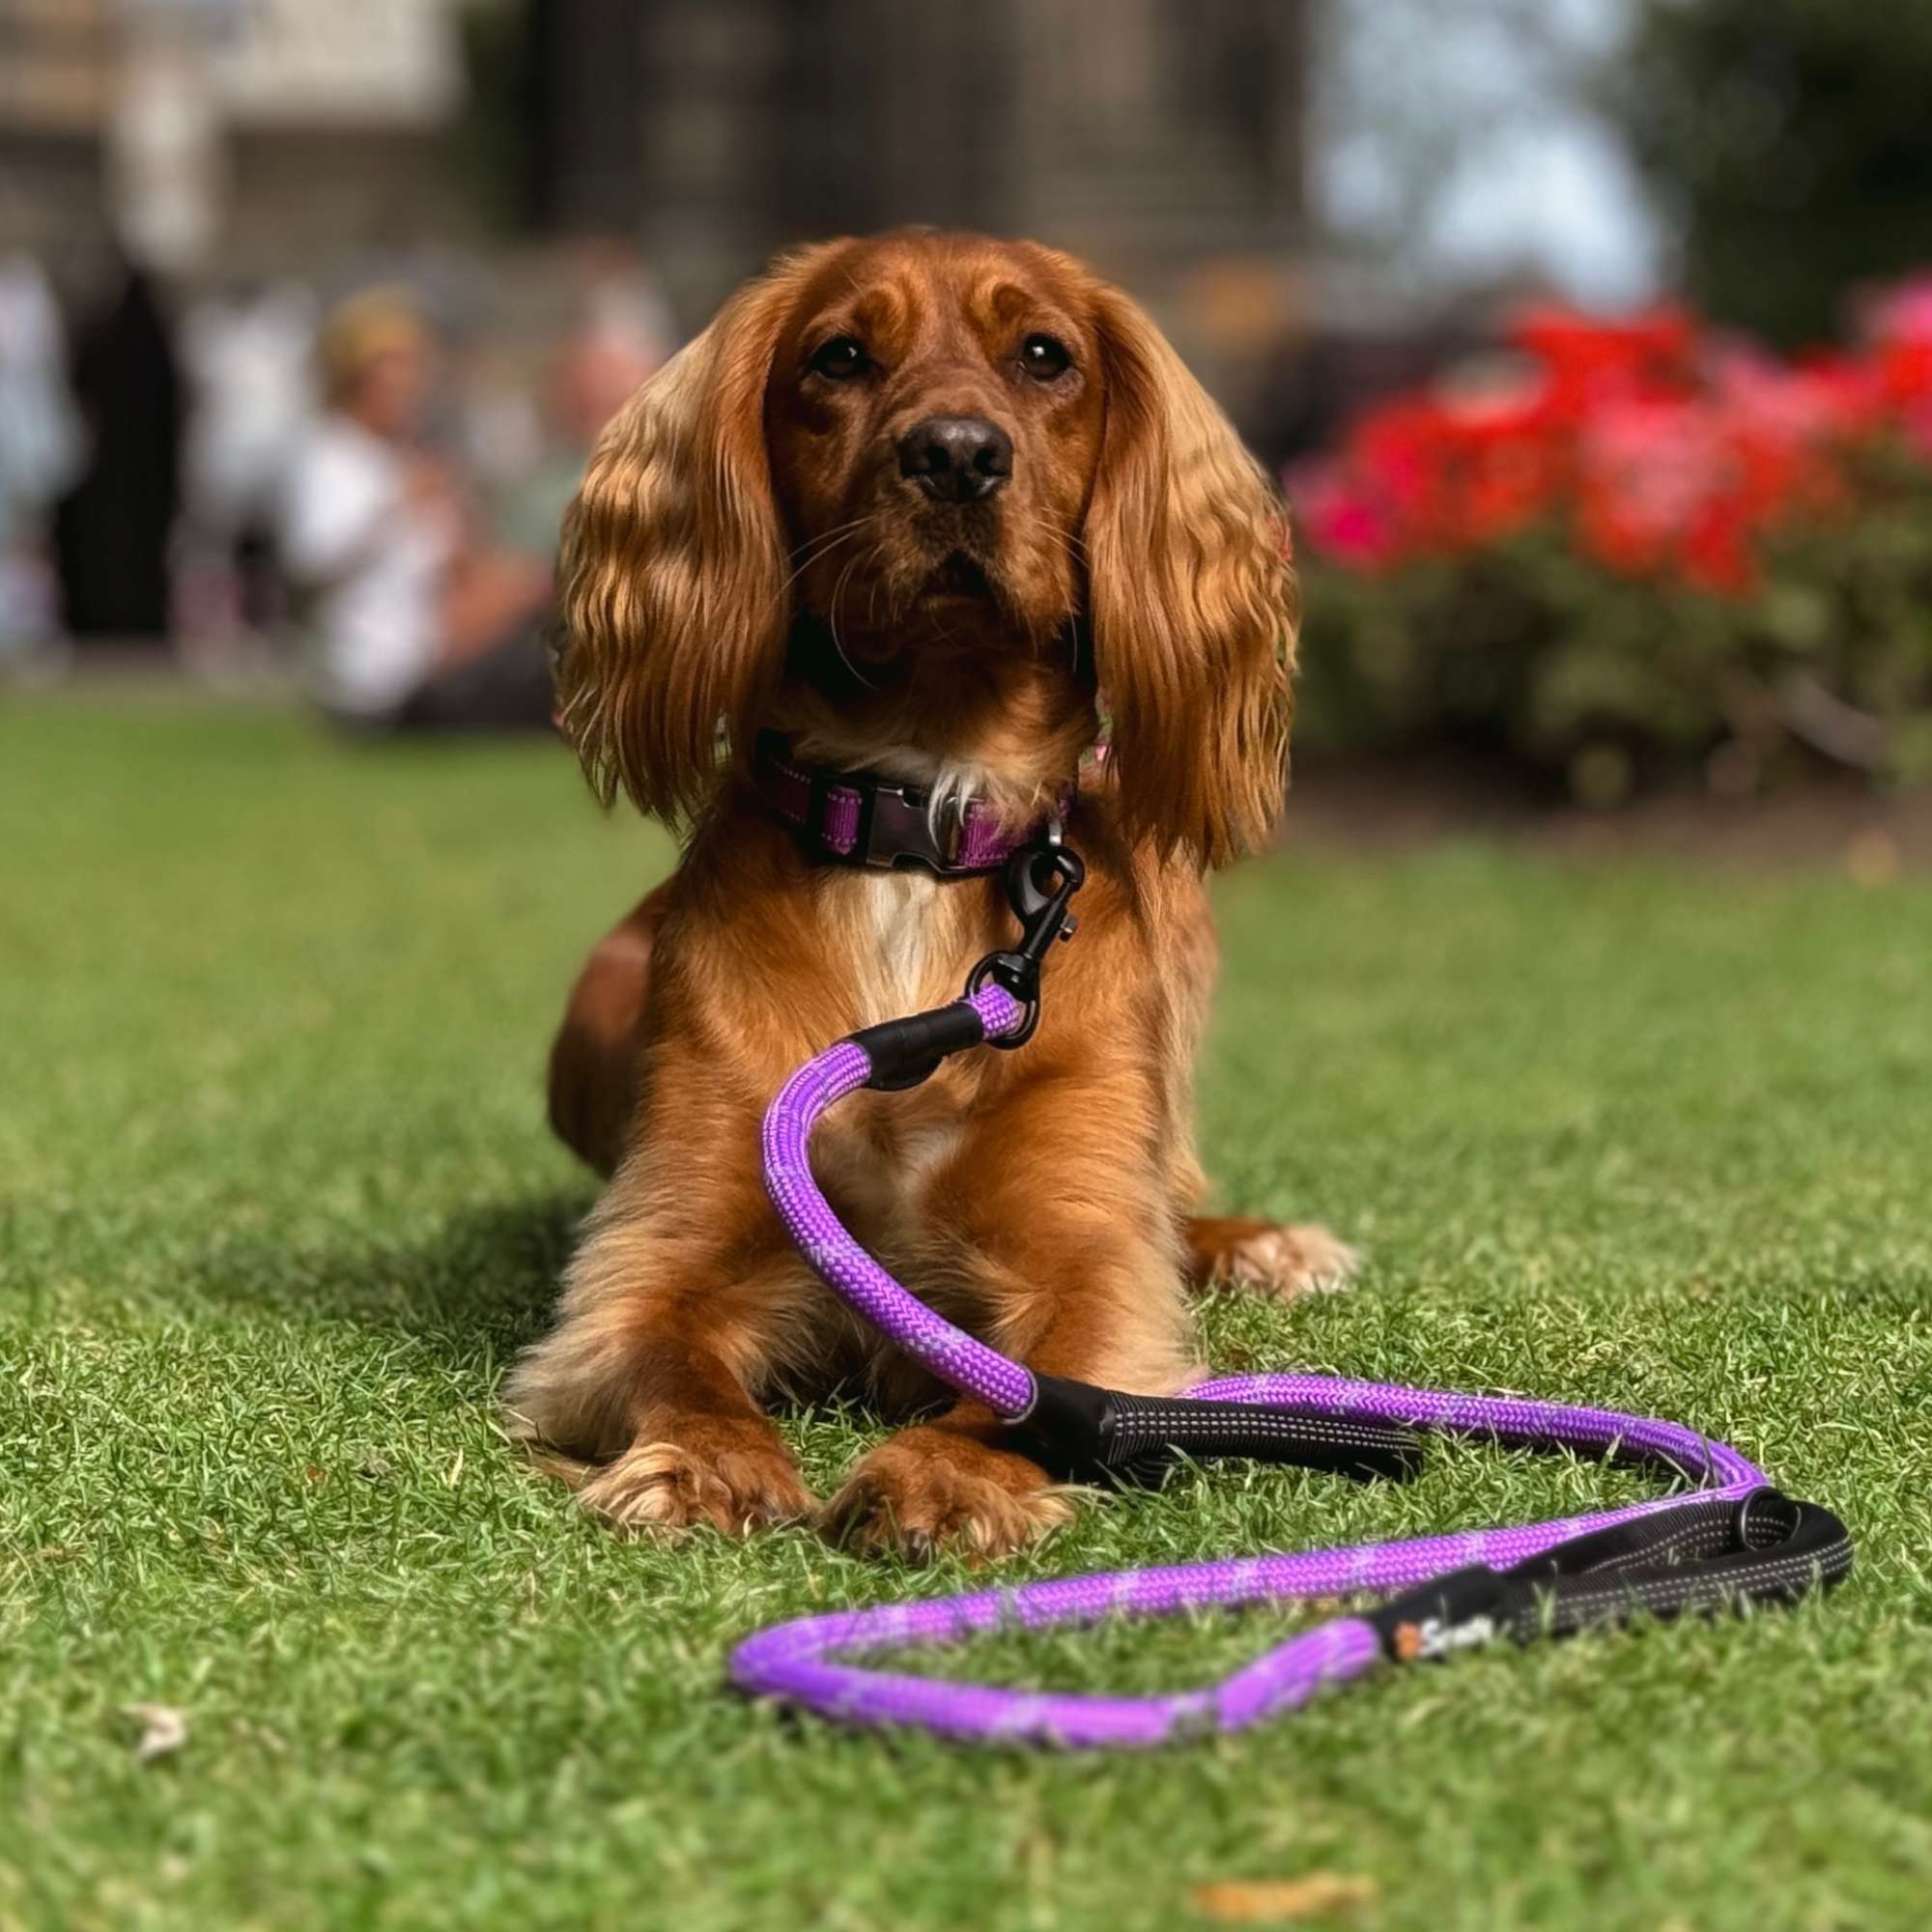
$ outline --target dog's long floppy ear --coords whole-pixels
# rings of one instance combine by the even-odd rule
[[[1298,606],[1281,501],[1226,419],[1145,313],[1115,289],[1097,295],[1107,410],[1102,454],[1083,533],[1089,561],[1089,615],[1102,698],[1111,717],[1113,762],[1128,829],[1166,853],[1181,847],[1211,867],[1264,844],[1279,814],[1286,782],[1292,671]]]
[[[762,431],[764,396],[776,341],[811,256],[790,256],[732,297],[707,328],[639,389],[605,430],[564,521],[559,568],[560,652],[555,671],[560,720],[597,794],[608,806],[621,788],[643,812],[688,823],[711,796],[724,752],[743,756],[750,713],[781,670],[789,618],[785,546]]]

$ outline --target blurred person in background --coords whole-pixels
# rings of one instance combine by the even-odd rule
[[[47,546],[50,507],[79,473],[83,453],[80,423],[67,384],[66,355],[58,309],[43,272],[33,259],[18,255],[0,260],[0,666],[46,645],[56,630],[55,595]]]
[[[181,346],[193,395],[185,460],[186,579],[192,586],[188,629],[199,641],[259,639],[272,629],[281,611],[274,523],[290,468],[316,409],[314,363],[318,317],[315,298],[304,287],[285,282],[246,287],[200,301],[185,318]]]
[[[636,390],[662,367],[676,346],[669,312],[646,270],[625,243],[591,243],[584,253],[585,285],[578,325],[559,347],[550,366],[536,437],[541,454],[522,473],[506,480],[495,497],[498,525],[506,540],[544,555],[554,555],[563,515],[602,430]]]
[[[483,532],[469,491],[452,466],[425,445],[422,426],[437,379],[437,343],[429,325],[409,295],[372,290],[340,303],[323,326],[319,348],[327,407],[301,439],[289,470],[279,532],[284,565],[308,605],[319,698],[338,721],[364,727],[503,727],[549,724],[552,697],[540,628],[551,595],[550,565],[526,553],[496,548]]]
[[[85,425],[89,456],[79,481],[58,506],[55,532],[66,625],[77,639],[158,641],[172,629],[170,550],[179,501],[185,410],[184,386],[158,288],[144,268],[122,262],[107,296],[77,330],[72,385]]]
[[[542,554],[555,554],[563,513],[580,483],[601,430],[666,358],[661,349],[604,334],[590,326],[560,346],[548,374],[541,429],[542,453],[532,467],[498,490],[495,500],[498,526],[507,541]]]

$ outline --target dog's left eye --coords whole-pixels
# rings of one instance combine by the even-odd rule
[[[834,381],[845,381],[862,374],[870,362],[862,344],[854,337],[842,335],[832,338],[820,347],[811,357],[810,366],[816,373]]]
[[[1039,382],[1052,381],[1066,371],[1071,362],[1070,353],[1063,342],[1050,334],[1035,333],[1029,335],[1022,344],[1019,360],[1022,371]]]

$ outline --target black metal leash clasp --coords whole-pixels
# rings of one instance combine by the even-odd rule
[[[1055,838],[1019,849],[1006,865],[1005,883],[1008,899],[1023,929],[1019,945],[984,955],[969,973],[964,996],[951,1005],[863,1029],[847,1037],[866,1050],[872,1069],[866,1085],[879,1091],[901,1091],[922,1084],[949,1055],[982,1043],[1009,1049],[1032,1037],[1039,1018],[1039,974],[1046,952],[1057,940],[1070,939],[1078,924],[1066,906],[1085,880],[1085,867],[1078,855]],[[988,1039],[981,1020],[967,1001],[990,982],[999,984],[1026,1007],[1026,1015],[1018,1030]]]
[[[1069,901],[1085,881],[1085,867],[1079,856],[1064,843],[1049,840],[1016,851],[1006,867],[1005,885],[1009,905],[1022,923],[1023,935],[1018,947],[990,952],[975,965],[965,984],[969,999],[990,982],[1002,986],[1026,1008],[1026,1017],[1018,1028],[987,1040],[987,1044],[1006,1050],[1025,1044],[1037,1029],[1040,1012],[1039,979],[1041,965],[1052,945],[1072,938],[1078,923],[1068,910]]]

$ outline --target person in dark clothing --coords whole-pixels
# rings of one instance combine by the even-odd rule
[[[127,267],[111,298],[77,330],[71,384],[87,435],[89,457],[80,481],[57,507],[54,534],[66,626],[78,639],[162,639],[170,629],[170,540],[178,508],[184,418],[183,384],[161,302],[152,280],[139,267]]]

